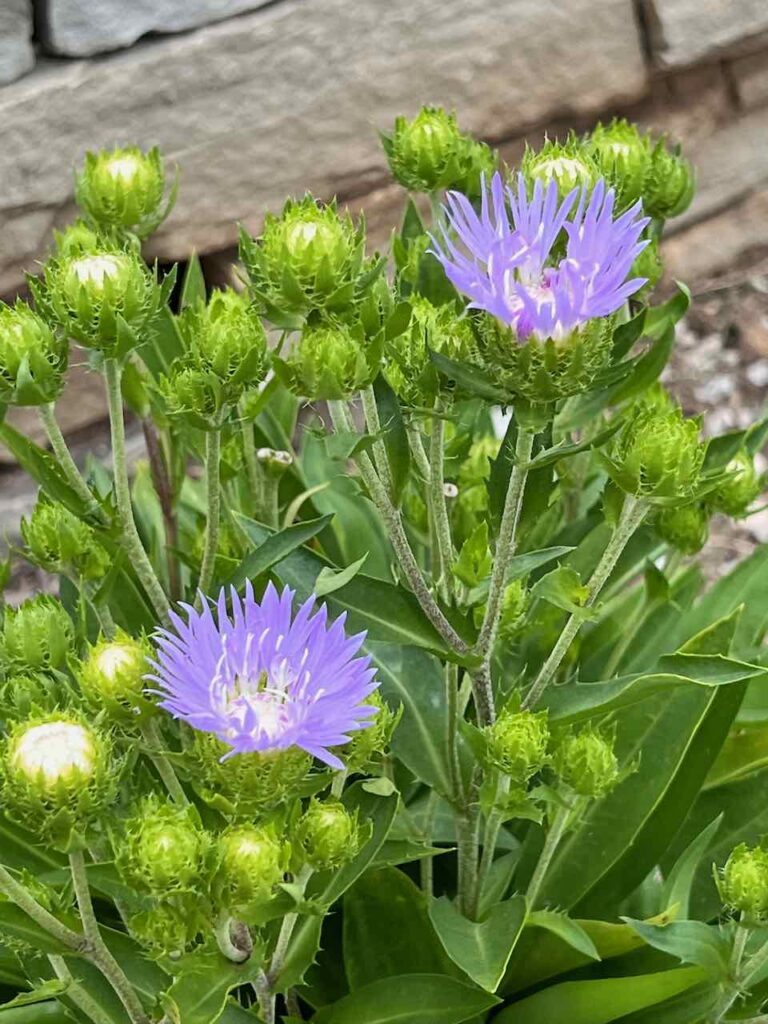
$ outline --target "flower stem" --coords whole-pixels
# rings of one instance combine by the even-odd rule
[[[240,426],[246,471],[252,502],[258,514],[263,506],[262,481],[263,472],[257,461],[256,454],[253,423],[243,416],[240,421]]]
[[[361,393],[362,404],[367,428],[370,433],[376,436],[373,447],[374,464],[388,496],[392,495],[393,491],[392,480],[386,447],[380,436],[382,428],[374,391],[372,386],[367,386]]]
[[[69,859],[74,891],[86,938],[93,952],[94,961],[111,985],[122,1003],[131,1024],[150,1024],[145,1013],[136,993],[123,971],[103,940],[94,911],[87,878],[85,862],[82,851],[78,850],[70,852]]]
[[[178,543],[178,526],[175,508],[174,490],[166,459],[155,424],[150,417],[143,417],[141,421],[149,462],[151,476],[159,501],[164,522],[168,585],[170,595],[176,599],[180,596],[181,587],[179,565],[176,550]]]
[[[299,916],[297,911],[286,915],[283,919],[266,977],[267,1013],[265,1017],[266,1024],[272,1023],[276,1020],[275,999],[276,995],[274,987],[284,966],[292,936]],[[305,865],[298,873],[295,878],[295,882],[303,893],[313,872],[311,866]]]
[[[483,888],[492,865],[499,833],[504,820],[504,813],[498,806],[510,791],[510,777],[503,773],[498,773],[496,784],[494,804],[489,813],[486,820],[482,844],[482,851],[478,873],[478,894],[482,897]]]
[[[348,769],[343,769],[338,771],[337,771],[333,778],[331,789],[331,795],[337,799],[341,797],[348,775]]]
[[[407,433],[415,465],[419,475],[424,482],[428,485],[431,475],[431,469],[429,459],[426,453],[423,442],[421,432],[416,424],[412,422],[407,425]]]
[[[534,908],[542,885],[555,853],[566,830],[569,821],[571,809],[568,805],[559,808],[547,832],[545,842],[528,887],[526,894],[528,905],[530,909]]]
[[[369,457],[366,452],[358,452],[355,457],[363,481],[387,528],[388,534],[402,571],[428,619],[447,644],[457,653],[466,654],[469,650],[468,645],[464,642],[444,615],[431,593],[411,548],[403,526],[399,510],[394,507]],[[345,405],[337,401],[329,401],[328,405],[335,431],[350,431],[352,427]]]
[[[425,811],[423,828],[421,837],[424,844],[431,845],[431,841],[437,807],[438,795],[433,789],[429,794]],[[419,863],[421,889],[427,897],[431,898],[433,894],[434,873],[432,856],[422,857]]]
[[[453,545],[449,518],[444,489],[444,455],[445,433],[444,421],[440,415],[436,415],[432,422],[429,451],[430,474],[429,479],[429,499],[430,517],[437,549],[435,561],[438,571],[435,581],[445,600],[451,596],[451,565],[453,561]],[[435,404],[435,413],[442,413],[443,407],[439,399]]]
[[[457,884],[457,892],[459,909],[466,917],[473,918],[476,914],[478,892],[477,888],[478,874],[478,820],[474,805],[476,793],[476,780],[473,780],[470,794],[464,801],[455,818],[456,832],[458,873]]]
[[[742,963],[750,931],[743,921],[735,921],[735,932],[729,967],[729,975],[731,983],[726,989],[714,1011],[712,1019],[713,1024],[719,1024],[736,1001],[742,991],[748,990],[747,978],[742,976]],[[755,954],[747,967],[749,969],[751,962],[768,948],[767,944]]]
[[[220,505],[219,467],[221,434],[218,427],[206,433],[205,448],[205,479],[207,510],[204,550],[198,585],[198,590],[202,601],[208,593],[213,581],[218,544],[221,511]]]
[[[97,516],[103,520],[103,513],[99,504],[80,472],[70,452],[55,415],[55,403],[49,403],[39,407],[40,417],[55,456],[65,475],[69,484],[85,505],[87,514]]]
[[[188,803],[188,799],[171,763],[163,752],[163,743],[157,723],[153,718],[148,718],[141,728],[143,739],[147,745],[150,758],[169,794],[177,804],[184,805]]]
[[[613,534],[587,585],[587,595],[583,606],[587,608],[594,604],[626,545],[642,521],[647,511],[647,505],[639,498],[628,495]],[[522,704],[524,710],[535,706],[554,677],[562,661],[581,626],[583,619],[581,615],[574,613],[569,618],[554,648],[528,692]]]
[[[48,959],[57,978],[67,984],[67,996],[77,1007],[83,1013],[95,1024],[112,1024],[113,1018],[98,1004],[81,984],[75,980],[62,956],[54,954],[49,954]]]
[[[37,924],[61,943],[76,952],[84,952],[88,945],[86,936],[78,933],[66,926],[35,900],[26,887],[15,879],[6,868],[0,865],[0,892],[2,892]]]
[[[496,545],[485,613],[475,649],[482,659],[481,667],[473,677],[476,709],[480,726],[490,724],[496,719],[491,677],[491,660],[501,618],[506,578],[516,545],[516,533],[520,515],[533,445],[534,434],[519,424],[516,442],[514,463],[510,476]]]
[[[121,382],[121,369],[117,360],[111,357],[105,359],[104,364],[112,439],[112,453],[116,501],[121,530],[121,541],[132,565],[154,608],[159,619],[165,620],[170,610],[170,605],[139,536],[133,514],[127,470]]]

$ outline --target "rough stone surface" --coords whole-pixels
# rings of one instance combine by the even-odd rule
[[[664,259],[667,273],[671,278],[698,281],[708,278],[740,263],[747,254],[764,248],[768,253],[768,188],[750,195],[721,214],[708,218],[667,238],[664,243]]]
[[[10,82],[31,70],[35,62],[35,56],[31,41],[32,27],[31,0],[0,0],[0,85]]]
[[[670,0],[643,0],[646,13],[646,21],[651,31],[652,46],[655,59],[666,67],[680,67],[744,44],[746,40],[768,32],[768,4],[762,0]]]
[[[144,43],[100,61],[51,65],[0,92],[0,115],[4,143],[0,155],[0,295],[17,285],[21,270],[44,251],[51,227],[71,215],[71,168],[88,148],[128,141],[159,145],[182,172],[179,203],[154,243],[155,253],[171,257],[220,249],[233,242],[237,219],[256,229],[266,209],[277,207],[289,192],[361,194],[361,182],[384,174],[376,129],[388,126],[398,112],[415,112],[424,101],[455,107],[464,126],[482,136],[503,137],[557,113],[573,117],[640,96],[646,84],[646,72],[629,0],[572,0],[566,5],[543,4],[538,0],[505,0],[509,17],[485,0],[315,0],[311,4],[290,0],[189,34]]]
[[[747,110],[768,104],[768,50],[761,50],[760,52],[748,55],[734,60],[731,66],[732,79],[740,105]]]
[[[177,32],[213,22],[263,6],[269,0],[133,0],[129,3],[121,0],[46,0],[42,45],[51,53],[69,56],[86,56],[127,47],[149,32]]]

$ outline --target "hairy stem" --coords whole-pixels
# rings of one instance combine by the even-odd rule
[[[215,924],[214,933],[219,950],[226,958],[235,963],[243,963],[249,959],[253,952],[253,944],[250,932],[246,924],[233,918],[224,911],[219,917]]]
[[[362,404],[367,428],[370,433],[376,436],[373,446],[374,465],[388,496],[392,495],[393,489],[389,463],[386,447],[380,436],[382,429],[374,391],[372,386],[368,386],[361,393]]]
[[[534,909],[542,885],[555,853],[565,832],[570,818],[571,808],[567,806],[559,807],[547,832],[545,842],[526,893],[529,908]]]
[[[265,1023],[269,1024],[276,1020],[276,996],[275,985],[284,966],[287,956],[292,936],[299,917],[297,911],[286,915],[283,919],[272,956],[269,968],[266,974],[266,1008]],[[306,864],[295,877],[295,882],[303,893],[312,874],[312,868]]]
[[[498,806],[509,793],[510,777],[500,772],[496,781],[496,787],[494,803],[486,819],[482,843],[482,851],[478,874],[478,892],[481,897],[483,889],[493,862],[499,833],[504,820],[504,813]]]
[[[174,598],[179,598],[181,591],[179,565],[175,550],[178,545],[178,527],[176,515],[173,489],[171,478],[155,424],[149,417],[143,417],[141,421],[149,462],[151,476],[160,505],[164,524],[166,544],[166,558],[169,593]]]
[[[131,1024],[149,1024],[149,1020],[145,1013],[136,993],[123,971],[103,940],[93,908],[83,853],[78,850],[70,853],[69,858],[74,891],[85,935],[93,952],[93,959],[121,1001]]]
[[[17,881],[6,868],[0,865],[0,891],[42,928],[64,945],[75,952],[84,952],[88,944],[86,936],[78,933],[67,927],[36,901],[32,895],[23,884]]]
[[[520,425],[518,429],[514,461],[506,494],[505,503],[497,539],[485,613],[475,649],[482,659],[481,667],[474,676],[474,693],[479,725],[489,725],[495,720],[495,709],[491,677],[491,661],[500,623],[507,573],[516,548],[516,533],[520,515],[533,445],[534,434]]]
[[[48,960],[57,978],[67,984],[67,996],[77,1007],[83,1013],[95,1024],[112,1024],[112,1018],[108,1012],[104,1010],[80,983],[76,981],[69,969],[63,957],[55,954],[48,954]]]
[[[243,417],[240,421],[240,426],[246,470],[251,500],[256,511],[259,515],[263,505],[262,482],[263,474],[256,457],[253,422]]]
[[[613,534],[587,585],[587,594],[584,604],[585,609],[593,605],[614,568],[627,543],[644,518],[648,507],[641,499],[628,495]],[[569,618],[554,648],[528,692],[522,704],[522,708],[530,708],[535,706],[552,680],[579,630],[583,621],[583,616],[574,613]]]
[[[430,473],[429,478],[429,511],[437,550],[435,562],[438,569],[435,581],[445,600],[451,596],[451,567],[453,560],[453,545],[449,518],[444,489],[444,461],[445,427],[444,421],[439,415],[434,417],[431,430],[429,452]],[[443,407],[439,400],[434,406],[437,413],[442,412]]]
[[[201,601],[208,594],[213,581],[219,536],[221,504],[219,477],[220,447],[221,435],[218,427],[206,433],[205,448],[205,479],[207,515],[203,556],[198,584],[198,589]]]
[[[183,805],[188,803],[187,797],[171,763],[163,751],[163,742],[156,720],[149,717],[142,726],[142,735],[148,748],[148,754],[169,794],[176,804]]]
[[[458,654],[468,653],[469,648],[446,618],[433,596],[414,555],[405,532],[399,510],[394,507],[367,453],[359,452],[355,456],[363,481],[387,528],[388,534],[402,571],[428,619],[447,644]],[[345,405],[341,402],[329,401],[328,406],[336,431],[350,431],[352,427]]]
[[[478,897],[478,818],[475,805],[477,794],[477,779],[473,779],[469,793],[455,817],[458,867],[457,889],[458,905],[463,915],[472,918],[476,916]]]
[[[54,454],[66,477],[69,484],[83,502],[87,513],[103,519],[103,512],[98,502],[80,472],[73,458],[56,419],[54,402],[39,407],[39,414],[47,436]]]
[[[133,514],[127,469],[121,383],[121,367],[115,358],[106,358],[104,364],[112,441],[112,455],[116,501],[121,530],[121,542],[138,577],[148,596],[159,619],[166,620],[170,609],[170,605],[144,548],[137,530]]]

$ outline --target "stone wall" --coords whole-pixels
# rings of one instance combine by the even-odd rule
[[[232,246],[237,220],[256,230],[266,209],[277,207],[288,192],[334,194],[367,211],[373,231],[384,237],[400,199],[387,180],[375,130],[430,100],[457,109],[462,125],[497,144],[506,158],[513,162],[523,142],[621,112],[677,137],[698,167],[700,186],[696,200],[667,245],[673,270],[687,277],[707,274],[768,243],[768,9],[765,0],[69,0],[33,0],[13,0],[0,0],[0,105],[0,295],[11,295],[23,282],[22,272],[44,254],[52,230],[73,216],[70,167],[80,162],[86,149],[126,142],[157,144],[182,170],[178,207],[152,243],[152,254],[164,259],[183,258],[193,247],[205,254]]]

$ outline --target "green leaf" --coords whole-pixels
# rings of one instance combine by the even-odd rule
[[[689,917],[691,891],[695,875],[707,851],[713,844],[725,816],[721,813],[696,836],[680,855],[665,879],[662,891],[662,905],[666,907],[676,906],[679,916],[685,919]]]
[[[479,985],[491,993],[496,991],[504,976],[508,963],[526,920],[526,902],[524,897],[516,896],[491,908],[481,921],[471,921],[464,917],[449,898],[444,896],[430,904],[429,915],[439,938],[451,959]]]
[[[392,497],[396,506],[400,505],[404,489],[409,477],[411,455],[409,442],[399,403],[394,393],[383,376],[379,375],[373,384],[383,435],[392,483]],[[410,320],[410,307],[406,302],[400,305],[407,310],[407,315]]]
[[[73,1017],[57,1002],[52,1001],[35,1005],[31,1007],[13,1007],[6,1009],[0,1008],[0,1024],[72,1024]]]
[[[362,568],[367,558],[367,554],[344,569],[335,570],[325,566],[318,575],[314,588],[315,595],[318,599],[336,591],[351,581]]]
[[[647,944],[682,961],[702,968],[712,980],[718,982],[724,980],[728,974],[730,948],[716,926],[711,926],[699,921],[676,921],[660,926],[624,918],[629,925],[634,928]]]
[[[582,584],[578,573],[570,566],[562,565],[540,578],[531,589],[531,598],[544,600],[555,606],[579,616],[587,617],[593,613],[583,607],[588,595],[588,588]]]
[[[52,936],[14,904],[4,899],[0,899],[0,934],[10,939],[22,942],[46,954],[62,954],[68,952],[69,948]],[[74,927],[76,923],[72,920],[67,922],[70,927]]]
[[[729,734],[718,757],[707,778],[705,788],[711,788],[735,781],[760,769],[768,766],[768,726],[762,724],[750,725]],[[744,704],[739,713],[739,717],[744,721]],[[751,694],[748,690],[745,702],[749,701]],[[764,683],[765,679],[761,677],[755,682]]]
[[[321,516],[315,519],[297,523],[276,533],[237,512],[235,515],[257,547],[246,555],[236,570],[226,582],[225,587],[241,585],[244,581],[254,579],[270,569],[299,547],[319,534],[333,520],[331,515]]]
[[[85,505],[69,483],[54,457],[13,428],[9,423],[3,421],[0,425],[0,439],[16,459],[19,464],[40,486],[51,499],[64,505],[72,512],[81,517],[85,515]]]
[[[494,1018],[494,1024],[552,1024],[564,1020],[571,1024],[608,1024],[636,1011],[662,1002],[702,982],[706,976],[697,966],[625,978],[611,978],[598,980],[565,982],[543,990],[504,1009]]]
[[[526,927],[535,927],[543,929],[559,937],[572,948],[589,959],[600,961],[601,957],[592,939],[585,929],[575,920],[563,914],[547,910],[540,910],[529,913],[526,923]]]
[[[9,1001],[0,1005],[0,1011],[5,1011],[13,1007],[32,1005],[46,1001],[65,993],[68,987],[68,983],[57,979],[51,979],[43,983],[32,990],[21,993]]]
[[[430,350],[430,357],[440,373],[450,382],[458,386],[463,392],[486,400],[494,404],[507,405],[510,401],[510,396],[498,386],[490,374],[475,366],[452,359],[439,352]]]
[[[190,255],[184,275],[179,303],[180,309],[206,302],[206,284],[198,254],[194,251]]]
[[[161,999],[163,1007],[172,1024],[217,1024],[226,1008],[229,992],[236,986],[254,981],[260,956],[257,951],[253,959],[241,964],[235,964],[219,953],[196,954],[188,958],[189,964],[176,978]]]
[[[597,433],[594,437],[573,443],[566,441],[561,442],[553,448],[542,449],[531,461],[531,468],[539,469],[580,453],[592,449],[597,449],[606,443],[622,426],[622,418],[617,416],[610,426]]]
[[[438,974],[411,974],[381,979],[349,994],[330,1007],[326,1007],[313,1018],[315,1024],[405,1024],[460,1024],[473,1018],[498,1004],[499,1000],[485,992],[455,979]]]

